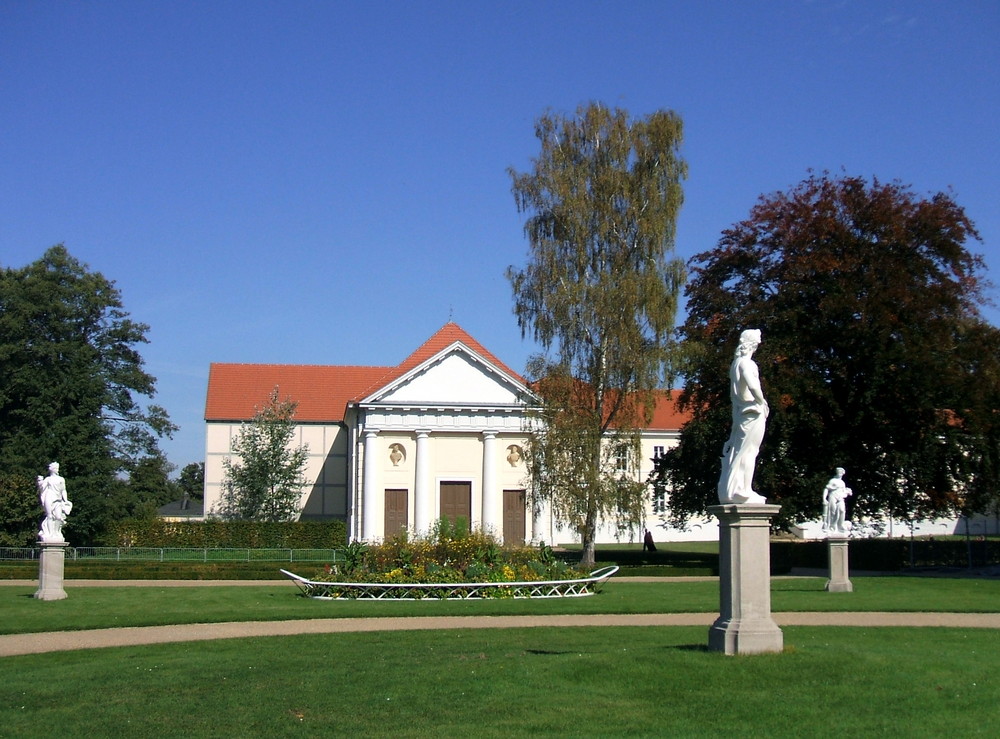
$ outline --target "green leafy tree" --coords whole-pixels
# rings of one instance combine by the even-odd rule
[[[225,518],[261,521],[288,521],[296,519],[300,512],[299,503],[304,482],[303,474],[309,450],[306,446],[291,447],[296,428],[294,420],[297,403],[289,399],[280,400],[277,387],[271,394],[268,404],[256,412],[252,420],[243,426],[233,442],[232,450],[238,461],[231,457],[224,459],[225,475],[221,499],[217,513]]]
[[[689,354],[682,404],[694,415],[682,431],[680,444],[662,459],[656,483],[670,493],[671,517],[675,524],[715,503],[721,450],[730,428],[727,369],[741,329],[761,328],[764,340],[756,355],[771,413],[757,465],[757,489],[771,501],[781,504],[784,522],[818,518],[822,488],[836,466],[846,467],[854,516],[885,514],[909,518],[984,506],[997,491],[1000,382],[1000,333],[981,318],[984,263],[965,246],[980,237],[962,208],[945,192],[921,199],[904,185],[827,174],[811,176],[789,191],[762,197],[746,219],[724,232],[716,248],[692,258],[686,321],[680,331]]]
[[[66,528],[67,536],[76,543],[89,543],[106,523],[110,514],[109,495],[118,474],[127,473],[144,457],[158,455],[157,439],[176,430],[163,408],[142,402],[155,394],[155,379],[145,371],[136,345],[145,343],[148,326],[130,320],[114,283],[73,258],[62,244],[50,248],[41,259],[21,269],[3,268],[0,272],[0,468],[35,478],[52,461],[59,461],[75,506]]]
[[[41,521],[44,516],[39,499],[39,494],[35,480],[25,475],[6,473],[0,473],[0,546],[21,547],[30,546],[37,540]]]
[[[175,467],[161,453],[141,459],[131,470],[127,480],[119,480],[117,495],[113,499],[114,519],[145,519],[157,516],[159,507],[179,498],[181,494],[180,486],[169,478]]]
[[[529,173],[510,172],[518,211],[528,214],[525,227],[530,253],[525,269],[508,268],[514,296],[514,311],[523,335],[531,334],[545,353],[532,359],[527,372],[536,383],[542,402],[526,448],[533,502],[549,501],[557,518],[579,532],[583,545],[582,564],[593,565],[596,530],[602,521],[612,521],[625,530],[640,523],[646,487],[635,481],[641,427],[648,425],[655,404],[654,391],[666,385],[678,294],[685,277],[683,262],[671,257],[686,165],[679,155],[683,123],[675,113],[663,110],[633,121],[626,111],[592,104],[578,109],[574,117],[545,114],[535,123],[541,150]]]
[[[202,500],[204,496],[204,480],[205,466],[203,462],[189,463],[183,467],[177,480],[181,493],[186,495],[193,500]]]

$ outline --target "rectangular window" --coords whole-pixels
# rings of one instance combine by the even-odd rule
[[[621,472],[629,471],[628,470],[629,455],[627,446],[621,445],[616,451],[616,469]]]
[[[666,505],[666,494],[662,490],[657,492],[654,492],[652,504],[653,512],[656,514],[662,514],[666,513],[667,506]]]

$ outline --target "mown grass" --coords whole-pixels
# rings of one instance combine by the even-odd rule
[[[92,737],[384,737],[523,737],[724,736],[817,737],[993,735],[1000,715],[1000,675],[994,665],[1000,638],[993,630],[949,629],[786,627],[784,653],[733,658],[705,650],[705,628],[667,627],[543,628],[524,629],[332,634],[91,650],[0,659],[0,736],[32,738],[63,734]]]
[[[0,633],[29,633],[45,631],[210,622],[320,618],[400,616],[539,615],[554,614],[719,612],[719,590],[718,581],[690,582],[665,580],[647,583],[611,580],[596,597],[536,600],[432,601],[409,602],[317,601],[301,597],[293,586],[133,587],[75,587],[66,582],[67,600],[44,602],[33,599],[34,587],[0,586]],[[959,578],[871,577],[853,579],[854,593],[825,593],[825,578],[780,578],[772,580],[772,609],[776,611],[887,611],[1000,612],[1000,581]]]

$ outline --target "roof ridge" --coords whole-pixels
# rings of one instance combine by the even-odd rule
[[[366,389],[360,397],[367,397],[377,390],[390,384],[454,344],[460,343],[483,360],[512,377],[522,384],[527,384],[523,377],[509,367],[458,324],[453,321],[448,321],[412,352],[398,365]]]

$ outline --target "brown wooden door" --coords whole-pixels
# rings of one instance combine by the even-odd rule
[[[448,518],[453,525],[458,517],[463,517],[471,529],[471,482],[440,482],[440,516]]]
[[[503,543],[506,545],[519,546],[524,544],[526,532],[525,490],[503,490]]]
[[[408,529],[408,491],[404,489],[385,489],[384,537],[388,538]]]

